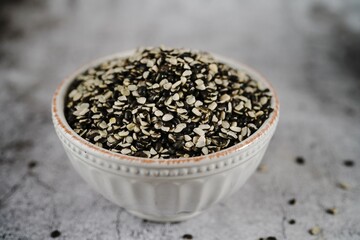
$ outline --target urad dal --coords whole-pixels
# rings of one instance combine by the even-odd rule
[[[261,87],[248,73],[217,61],[210,54],[203,52],[197,52],[184,49],[172,49],[160,47],[141,49],[128,58],[118,58],[106,61],[96,67],[89,69],[77,76],[68,91],[65,103],[65,113],[67,121],[77,134],[88,141],[100,147],[123,154],[140,157],[165,159],[174,158],[191,157],[210,154],[232,146],[243,141],[259,129],[272,112],[271,103],[272,98],[269,89]]]

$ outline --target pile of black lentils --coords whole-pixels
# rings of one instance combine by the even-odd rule
[[[209,154],[232,146],[242,141],[255,132],[264,122],[272,111],[271,104],[271,94],[268,88],[261,88],[255,80],[245,72],[216,61],[210,54],[182,49],[171,49],[160,47],[143,49],[126,58],[119,58],[107,61],[78,75],[70,87],[66,98],[65,109],[66,119],[75,132],[88,141],[100,147],[124,154],[140,157],[167,159],[171,158],[190,157]]]

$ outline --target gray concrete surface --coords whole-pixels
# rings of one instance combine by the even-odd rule
[[[360,50],[359,1],[288,1],[284,0],[236,1],[117,1],[113,0],[95,1],[45,1],[3,0],[0,5],[0,217],[0,239],[52,239],[51,232],[59,230],[58,239],[182,239],[183,234],[191,234],[194,239],[218,240],[227,239],[256,239],[273,236],[279,239],[360,239]],[[274,85],[280,95],[281,105],[281,121],[263,162],[268,171],[255,173],[240,191],[195,219],[175,224],[160,224],[145,222],[129,214],[91,190],[72,168],[54,132],[50,116],[50,101],[53,91],[62,79],[81,65],[100,56],[141,46],[153,46],[162,44],[178,47],[182,46],[210,51],[245,62],[260,70]],[[312,237],[307,231],[314,226],[320,226],[321,234]],[[339,210],[335,216],[326,213],[326,208],[335,207]],[[351,187],[346,191],[336,186],[340,180]],[[304,165],[295,164],[296,156],[302,156],[306,161]],[[354,167],[343,166],[345,158],[355,161]],[[290,206],[288,200],[294,198],[298,201]],[[291,219],[297,220],[293,226],[287,222]]]

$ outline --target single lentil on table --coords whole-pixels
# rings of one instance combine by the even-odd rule
[[[271,94],[268,88],[263,88],[248,73],[217,61],[210,54],[203,52],[198,52],[182,49],[171,49],[162,47],[137,50],[132,56],[109,60],[89,69],[77,76],[71,85],[66,96],[65,111],[66,119],[75,132],[88,141],[100,147],[113,151],[132,156],[165,159],[170,158],[191,157],[213,153],[232,146],[241,142],[259,129],[273,110],[271,106]]]

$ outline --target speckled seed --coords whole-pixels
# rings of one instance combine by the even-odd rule
[[[222,85],[223,81],[220,79],[216,79],[214,80],[216,84],[221,85]]]
[[[157,153],[154,148],[151,148],[150,151],[151,156],[152,155],[156,155]]]
[[[245,127],[241,129],[241,136],[244,136],[242,137],[246,136],[248,129],[249,128]]]
[[[218,71],[218,68],[216,64],[210,64],[209,66],[209,70],[215,73],[219,72]]]
[[[222,111],[220,115],[220,119],[223,120],[225,119],[226,115],[226,113]]]
[[[206,86],[204,85],[197,85],[196,88],[197,89],[202,91],[206,89]]]
[[[191,141],[192,139],[189,135],[185,135],[184,137],[185,141]]]
[[[106,123],[104,122],[106,121],[102,121],[101,123],[100,121],[99,127],[103,129],[106,129],[108,127]]]
[[[169,121],[173,119],[174,118],[173,115],[169,114],[165,114],[162,118],[163,121]]]
[[[178,124],[174,130],[175,133],[179,133],[180,132],[184,129],[185,129],[187,125],[185,123],[182,123]]]
[[[196,146],[197,148],[201,148],[205,146],[206,142],[205,135],[204,137],[203,135],[199,137],[197,141]]]
[[[192,111],[195,115],[200,116],[201,116],[201,112],[196,108],[193,108]]]
[[[190,105],[192,105],[196,102],[196,98],[192,95],[190,95],[186,97],[186,103]]]
[[[230,129],[231,130],[235,132],[241,132],[241,128],[236,126],[231,126]]]
[[[137,97],[137,102],[141,104],[144,104],[146,102],[146,98],[144,97],[139,97],[138,99]]]
[[[196,85],[200,86],[198,85],[204,85],[204,81],[200,79],[198,79],[195,81]]]
[[[180,81],[182,80],[176,82],[172,85],[171,89],[175,89],[179,86],[180,86],[182,82]]]
[[[79,101],[77,100],[81,99],[82,95],[82,93],[78,92],[77,91],[75,95],[74,93],[73,100],[75,101]]]
[[[159,117],[164,115],[162,111],[158,110],[157,110],[154,112],[155,116]]]
[[[107,140],[109,143],[113,143],[117,141],[116,140],[113,136],[109,136],[107,139]]]
[[[220,97],[220,102],[227,102],[232,98],[227,94],[225,94]]]
[[[210,152],[208,152],[208,148],[207,147],[203,147],[202,149],[202,153],[205,155],[206,155]]]
[[[241,102],[236,106],[235,105],[235,110],[238,111],[242,110],[244,106],[244,104],[245,103]]]
[[[149,75],[149,72],[147,71],[142,74],[144,75],[142,75],[144,79],[147,79]]]
[[[122,131],[117,134],[121,137],[124,137],[129,135],[129,132],[127,131]]]
[[[178,108],[176,111],[178,112],[176,113],[183,114],[187,113],[187,110],[182,108]]]
[[[217,108],[217,103],[216,102],[212,102],[212,103],[208,105],[208,108],[211,110],[215,110],[216,106]]]
[[[249,100],[245,102],[245,107],[248,109],[252,109],[252,105],[250,100]]]
[[[87,103],[82,103],[76,106],[76,112],[75,110],[73,114],[77,116],[81,116],[87,114],[85,113],[89,112],[89,106],[91,106]]]
[[[134,130],[134,129],[136,125],[133,123],[131,123],[127,125],[126,128],[130,131]]]
[[[125,96],[121,96],[117,99],[120,101],[126,101],[127,99],[127,97]]]
[[[168,90],[171,89],[172,85],[173,84],[169,82],[165,84],[164,84],[163,88],[164,86],[164,89]]]
[[[261,105],[265,105],[267,103],[268,99],[267,97],[262,97],[260,100]]]
[[[194,143],[191,141],[189,141],[185,143],[185,147],[190,148],[194,146]]]
[[[183,59],[189,63],[193,62],[195,60],[192,58],[188,57],[184,57],[185,58]]]
[[[171,104],[173,100],[172,97],[168,97],[166,101],[164,102],[166,106],[172,105]]]
[[[221,124],[223,128],[227,129],[231,126],[230,125],[227,121],[223,121],[222,124]]]
[[[248,111],[248,115],[253,118],[255,118],[256,117],[254,111]]]
[[[174,57],[170,58],[168,60],[172,65],[176,65],[177,63],[177,59]]]
[[[115,123],[116,123],[116,118],[114,117],[112,118],[110,118],[109,123],[109,125],[111,125]]]
[[[212,127],[208,124],[200,124],[198,128],[205,130],[209,129]]]
[[[205,131],[204,133],[203,129],[199,128],[194,128],[194,132],[199,135],[201,136],[205,135]]]
[[[194,105],[196,107],[202,106],[203,104],[201,101],[197,100]]]
[[[190,76],[192,73],[192,71],[188,70],[187,70],[183,72],[182,76],[187,77],[185,76]]]
[[[237,134],[231,131],[227,131],[226,134],[227,134],[235,139],[237,139]]]
[[[265,113],[262,111],[258,111],[257,113],[256,111],[255,117],[258,117],[263,115]]]
[[[127,136],[125,139],[126,142],[128,143],[132,143],[133,142],[133,138],[131,136]]]
[[[250,128],[257,129],[256,125],[252,123],[249,123],[247,126]]]
[[[127,148],[125,148],[121,150],[121,153],[126,155],[131,153],[131,150]]]
[[[174,101],[178,101],[180,98],[178,93],[175,93],[172,98]]]
[[[161,126],[161,130],[163,130],[165,132],[169,132],[170,128],[171,127]]]
[[[135,85],[129,85],[128,88],[130,91],[134,91],[137,90],[137,86]]]

